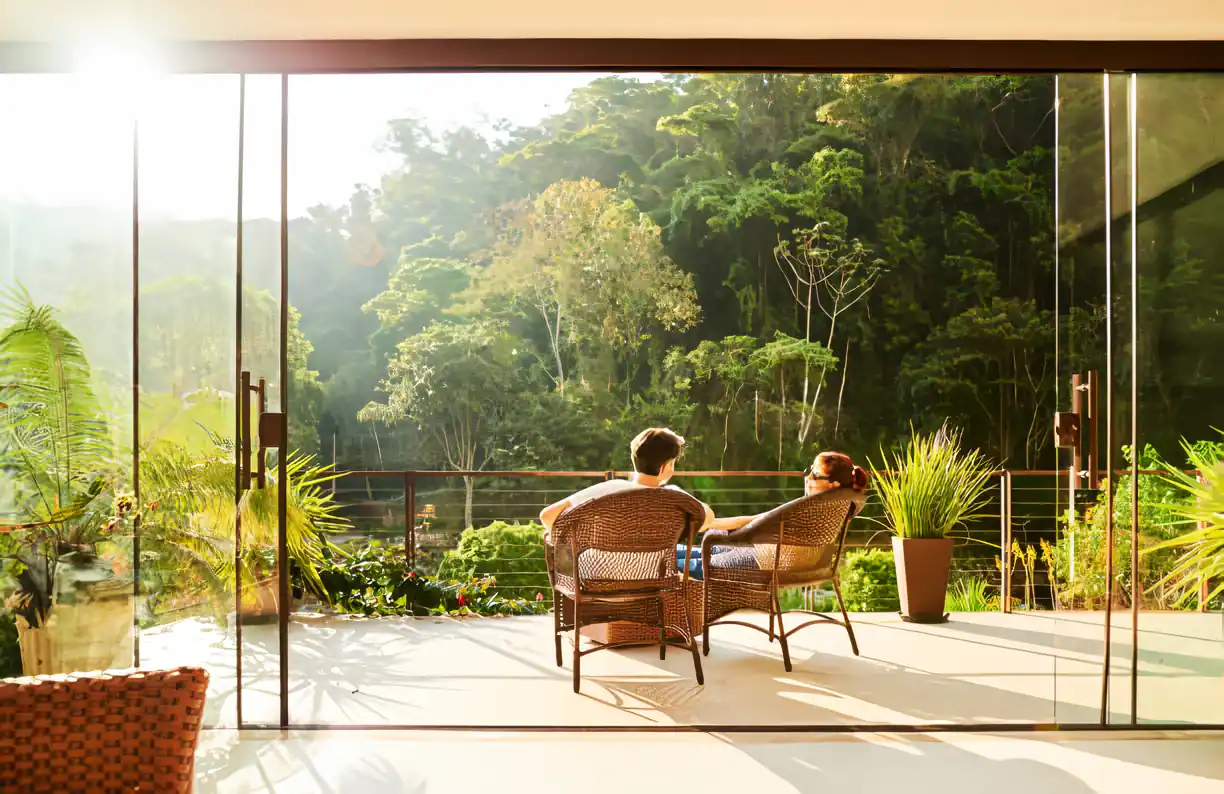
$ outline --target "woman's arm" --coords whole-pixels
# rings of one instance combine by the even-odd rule
[[[728,531],[736,530],[746,525],[756,518],[756,515],[747,515],[743,516],[735,516],[716,518],[708,525],[709,529]]]

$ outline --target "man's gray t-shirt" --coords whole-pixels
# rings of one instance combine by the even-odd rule
[[[594,484],[575,493],[569,497],[568,501],[571,508],[590,500],[618,492],[653,487],[643,485],[624,479],[615,479]],[[705,512],[705,516],[702,525],[697,529],[698,533],[708,527],[713,518],[713,514],[710,508],[702,502]],[[677,486],[668,484],[661,487],[672,490],[687,493]]]

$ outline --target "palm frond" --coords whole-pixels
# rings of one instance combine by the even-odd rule
[[[1183,440],[1182,445],[1194,474],[1172,469],[1162,478],[1185,496],[1182,502],[1172,507],[1171,511],[1176,517],[1171,525],[1190,530],[1146,549],[1142,553],[1149,554],[1164,549],[1174,549],[1182,551],[1169,571],[1151,590],[1166,588],[1177,594],[1177,605],[1184,606],[1200,598],[1203,582],[1215,582],[1206,594],[1206,600],[1210,601],[1224,592],[1224,462],[1219,459],[1217,449],[1200,447]]]

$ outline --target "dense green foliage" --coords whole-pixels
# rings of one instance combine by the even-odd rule
[[[358,544],[350,548],[327,547],[324,551],[325,560],[318,571],[331,604],[341,612],[367,616],[411,615],[515,615],[545,613],[552,604],[542,600],[506,596],[498,592],[493,578],[486,576],[465,577],[456,580],[421,575],[409,568],[402,547],[372,542]]]
[[[1139,589],[1142,609],[1197,608],[1202,570],[1209,571],[1214,553],[1210,540],[1212,516],[1211,473],[1224,459],[1224,444],[1203,440],[1193,444],[1183,442],[1184,466],[1203,473],[1203,480],[1160,457],[1149,444],[1137,458],[1140,471],[1164,471],[1168,474],[1138,474]],[[1131,536],[1134,477],[1120,474],[1113,485],[1113,581],[1107,579],[1106,519],[1109,508],[1105,481],[1095,502],[1074,522],[1061,521],[1055,544],[1042,543],[1042,553],[1055,593],[1055,604],[1062,608],[1100,609],[1110,589],[1118,602],[1129,606],[1132,590]],[[1133,462],[1131,449],[1123,450],[1128,469]],[[1209,522],[1205,528],[1198,527],[1203,520]]]
[[[896,572],[892,551],[879,549],[848,552],[843,563],[840,585],[847,610],[851,612],[890,612],[900,610]]]
[[[319,434],[326,449],[334,436],[342,467],[380,460],[413,468],[603,468],[627,466],[624,442],[645,422],[670,423],[690,440],[687,466],[731,469],[798,468],[820,446],[838,446],[861,456],[916,426],[935,427],[949,418],[993,458],[1032,467],[1047,453],[1045,417],[1052,408],[1052,81],[1042,77],[907,77],[812,75],[676,75],[653,81],[608,76],[574,92],[567,108],[534,126],[492,135],[471,127],[436,133],[421,120],[391,121],[387,145],[403,162],[377,189],[358,189],[348,207],[321,208],[295,226],[292,295],[326,392]],[[446,404],[431,403],[440,377],[423,378],[421,360],[458,345],[486,364],[447,374]],[[360,236],[377,241],[382,260],[355,262],[344,240]],[[394,422],[392,428],[363,428],[355,418],[379,388],[382,393],[360,418]]]
[[[552,597],[545,559],[543,542],[544,528],[535,522],[522,525],[498,521],[484,527],[467,529],[461,534],[457,549],[446,554],[439,568],[439,579],[465,581],[477,578],[490,578],[494,581],[492,591],[510,598],[534,600],[539,593],[550,603]]]

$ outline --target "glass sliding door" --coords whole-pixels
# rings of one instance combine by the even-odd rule
[[[239,78],[235,75],[173,76],[152,79],[143,91],[137,155],[139,269],[133,299],[138,307],[139,329],[141,493],[146,504],[140,536],[149,614],[141,639],[141,665],[160,667],[202,663],[211,672],[206,724],[236,728],[238,693],[233,576],[235,423],[238,407],[234,359],[238,342],[235,215],[238,187]]]
[[[1216,261],[1220,164],[1224,157],[1224,84],[1218,75],[1115,74],[1060,77],[1059,221],[1060,359],[1060,410],[1074,413],[1080,439],[1059,452],[1064,479],[1061,523],[1050,576],[1059,603],[1068,663],[1059,679],[1060,708],[1065,698],[1080,707],[1099,697],[1099,722],[1112,725],[1151,723],[1218,724],[1224,717],[1224,624],[1218,593],[1220,464],[1224,454],[1215,413],[1224,395],[1212,358],[1219,348],[1224,289]]]
[[[286,399],[284,376],[289,308],[284,300],[282,194],[285,175],[283,165],[283,78],[279,75],[246,75],[242,81],[240,248],[237,276],[240,294],[237,372],[239,397],[238,434],[238,560],[240,593],[237,617],[243,724],[276,726],[286,724],[285,675],[289,575],[286,558],[286,508],[293,505],[292,487],[286,487],[285,432],[284,422]]]
[[[1121,365],[1131,348],[1131,246],[1126,223],[1132,198],[1127,76],[1087,74],[1058,76],[1057,216],[1058,256],[1056,263],[1057,316],[1056,441],[1058,449],[1055,535],[1043,551],[1055,610],[1055,631],[1060,662],[1058,678],[1058,722],[1066,724],[1104,723],[1116,718],[1129,682],[1128,605],[1122,590],[1129,542],[1118,501],[1119,488],[1115,476],[1133,443],[1130,406],[1130,367]]]
[[[1129,103],[1137,168],[1136,199],[1128,229],[1134,240],[1135,344],[1128,359],[1133,371],[1137,457],[1125,493],[1135,551],[1129,564],[1134,566],[1126,633],[1133,638],[1135,680],[1129,683],[1122,712],[1129,723],[1224,724],[1224,615],[1220,590],[1224,551],[1220,514],[1224,451],[1224,383],[1217,358],[1224,339],[1224,233],[1220,226],[1224,193],[1224,74],[1140,74],[1131,79]]]
[[[0,75],[0,650],[0,677],[132,666],[137,650],[137,622],[149,617],[138,609],[142,566],[133,546],[136,506],[134,321],[131,291],[134,276],[133,97],[127,85],[90,75]]]
[[[283,724],[280,639],[281,565],[277,543],[284,529],[278,483],[283,482],[278,418],[283,410],[280,372],[284,357],[279,207],[281,178],[280,76],[172,75],[151,80],[142,87],[138,124],[135,281],[124,299],[137,308],[139,334],[133,347],[140,398],[137,430],[142,520],[134,535],[139,545],[141,596],[140,664],[145,667],[202,664],[212,673],[206,724],[233,727]]]

